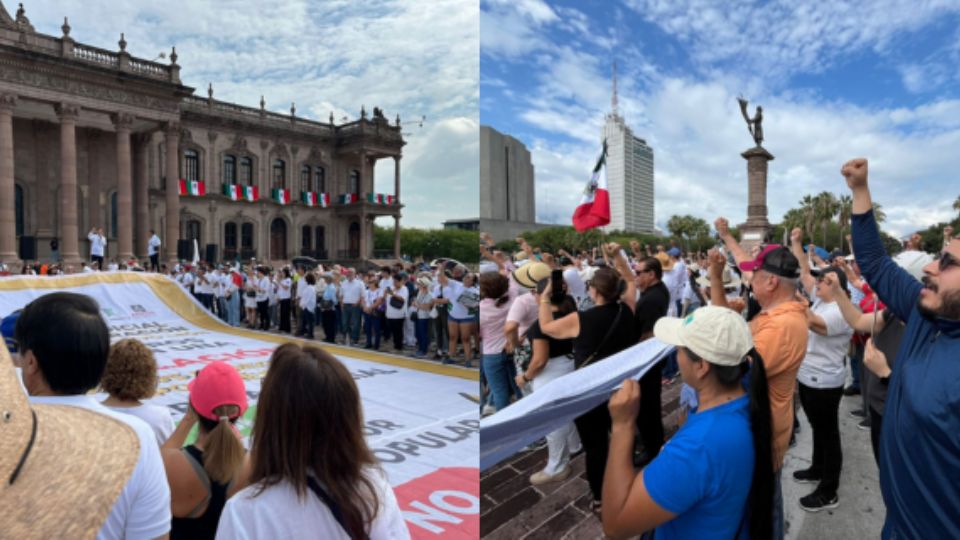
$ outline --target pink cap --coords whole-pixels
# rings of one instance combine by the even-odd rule
[[[775,250],[783,246],[776,244],[769,244],[763,248],[754,260],[741,263],[737,266],[743,271],[756,271],[762,267],[766,255]]]
[[[189,383],[190,402],[192,406],[200,416],[215,421],[219,419],[213,410],[224,405],[237,405],[240,409],[239,414],[230,418],[232,419],[241,416],[246,412],[248,404],[244,382],[238,371],[232,365],[220,361],[209,364],[198,373],[195,379]]]

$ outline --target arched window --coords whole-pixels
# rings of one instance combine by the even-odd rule
[[[16,236],[22,236],[24,233],[24,192],[22,187],[18,185],[15,185],[15,232]]]
[[[235,156],[228,154],[224,156],[223,165],[223,178],[222,180],[224,184],[237,184],[237,160]]]
[[[301,246],[302,255],[307,256],[312,256],[312,228],[308,225],[302,227],[302,231]]]
[[[227,222],[224,226],[224,239],[223,260],[232,260],[237,258],[237,247],[238,235],[237,224],[234,222]]]
[[[308,165],[303,165],[301,171],[301,191],[308,192],[312,192],[311,177],[311,167]]]
[[[190,149],[184,150],[184,179],[188,181],[196,181],[200,180],[199,173],[200,168],[199,155],[197,151]]]
[[[224,231],[224,245],[225,249],[237,249],[237,231],[237,224],[233,222],[229,222],[225,224]]]
[[[253,160],[249,157],[243,157],[240,161],[239,179],[241,184],[247,186],[253,186]]]
[[[241,226],[241,245],[242,249],[252,249],[254,245],[254,228],[252,223],[243,223]]]
[[[316,166],[314,170],[315,179],[314,183],[318,192],[322,193],[326,192],[325,179],[325,171],[324,167],[320,166]]]
[[[285,184],[285,161],[278,159],[274,161],[273,167],[272,188],[277,189],[283,189]]]
[[[117,202],[118,198],[118,194],[115,190],[110,196],[110,237],[117,238],[118,234],[118,206]]]
[[[350,171],[349,182],[349,193],[358,194],[359,196],[360,190],[360,175],[359,171],[354,169]]]
[[[325,228],[322,226],[317,226],[315,230],[315,248],[317,253],[316,257],[322,259],[326,259],[325,248]]]

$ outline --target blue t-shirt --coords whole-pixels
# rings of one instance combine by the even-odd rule
[[[740,526],[750,489],[754,466],[754,453],[749,415],[749,401],[746,395],[728,403],[691,415],[686,423],[667,443],[656,458],[644,469],[643,478],[645,486],[652,499],[661,507],[678,515],[674,519],[658,527],[655,534],[657,540],[672,539],[733,538]],[[744,523],[740,536],[744,539],[748,533],[748,523]]]

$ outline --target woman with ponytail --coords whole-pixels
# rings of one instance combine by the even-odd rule
[[[227,499],[240,489],[245,483],[242,479],[247,463],[247,454],[238,431],[234,424],[247,411],[247,398],[243,380],[235,368],[225,362],[213,362],[202,369],[189,385],[189,402],[188,411],[172,435],[162,447],[162,455],[170,487],[173,518],[170,539],[215,539],[218,522]],[[194,424],[199,424],[196,441],[191,445],[182,447]]]
[[[639,474],[633,473],[632,456],[636,418],[639,409],[640,391],[637,381],[627,380],[609,402],[613,426],[604,483],[602,516],[604,532],[610,538],[632,537],[654,529],[656,540],[679,538],[766,539],[772,535],[773,461],[771,417],[766,375],[762,358],[756,352],[748,325],[740,315],[726,308],[707,306],[682,319],[664,317],[656,323],[654,334],[661,341],[677,346],[679,366],[683,381],[698,391],[700,407]],[[745,373],[750,377],[747,391],[742,383]]]
[[[288,343],[276,348],[270,360],[270,366],[261,386],[252,438],[250,484],[227,502],[221,518],[217,537],[224,539],[255,539],[404,540],[410,537],[393,490],[364,437],[364,422],[359,393],[355,381],[347,368],[329,353],[317,347]]]

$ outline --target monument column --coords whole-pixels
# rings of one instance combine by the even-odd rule
[[[131,174],[131,130],[134,119],[132,115],[124,113],[111,115],[116,128],[117,142],[116,146],[117,158],[117,220],[118,254],[121,261],[128,261],[133,255],[133,190]]]
[[[134,165],[133,177],[134,185],[134,194],[135,252],[138,258],[142,259],[147,257],[148,249],[147,245],[150,227],[149,218],[149,190],[147,176],[147,155],[150,138],[150,134],[139,134],[134,137],[133,147]]]
[[[400,203],[400,164],[401,156],[394,156],[395,168],[395,191],[394,195],[395,199],[394,204],[399,207]],[[399,259],[401,255],[400,236],[400,216],[399,211],[395,217],[394,240],[394,257]]]
[[[766,192],[768,168],[769,162],[775,157],[760,145],[745,151],[741,155],[747,162],[748,188],[748,200],[747,219],[745,223],[741,225],[742,245],[747,249],[764,242],[771,225],[767,218]]]
[[[165,177],[165,220],[166,230],[164,236],[161,240],[161,244],[164,248],[165,258],[171,268],[177,263],[177,242],[180,236],[180,229],[179,216],[180,212],[179,195],[179,149],[180,127],[179,123],[169,121],[165,126],[164,130],[166,154]]]
[[[0,262],[7,263],[15,262],[18,258],[16,248],[15,172],[14,165],[13,124],[13,111],[16,105],[17,97],[11,94],[1,94],[0,99]]]
[[[61,185],[60,247],[64,264],[74,266],[74,270],[78,272],[81,259],[79,252],[78,229],[76,136],[75,132],[80,110],[79,106],[60,102],[55,109],[60,121],[61,131],[60,143]]]

